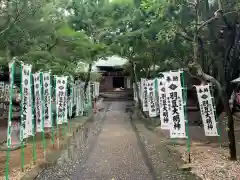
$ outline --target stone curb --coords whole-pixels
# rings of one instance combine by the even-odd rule
[[[93,118],[93,113],[88,116],[84,117],[78,117],[71,120],[72,122],[69,124],[72,129],[72,133],[70,134],[66,134],[63,138],[62,142],[61,143],[64,148],[51,152],[47,154],[46,162],[44,162],[35,166],[32,170],[26,173],[21,179],[22,180],[32,180],[36,178],[40,172],[51,165],[55,164],[63,151],[66,150],[66,146],[67,147],[72,136],[74,136],[74,132],[75,133],[80,129],[84,127],[87,122]]]

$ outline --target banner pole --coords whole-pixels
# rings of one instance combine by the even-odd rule
[[[44,102],[43,93],[44,95],[43,90],[43,75],[41,71],[40,74],[40,93],[41,91],[40,96],[42,104],[42,113],[41,111],[42,115],[42,139],[44,154],[44,160],[46,160],[46,147],[45,132],[45,127],[44,129],[45,125],[45,113],[44,106]]]
[[[217,125],[218,139],[220,146],[221,148],[222,146],[222,141],[220,133],[220,125],[219,122],[220,124],[219,118],[217,118],[216,108],[216,104],[215,100],[213,96],[213,91],[212,93],[213,89],[212,90],[213,86],[210,86],[210,92],[212,101],[214,108],[214,114],[216,121]]]
[[[6,180],[9,180],[9,164],[10,154],[11,138],[12,120],[12,105],[13,93],[14,87],[13,89],[14,83],[15,66],[15,62],[13,62],[9,68],[11,69],[10,72],[12,74],[9,74],[10,91],[9,103],[9,107],[8,124],[8,132],[7,137],[8,135],[7,142],[7,149],[6,166]]]
[[[20,89],[21,103],[20,108],[22,109],[20,110],[21,116],[21,121],[20,132],[21,148],[21,169],[23,173],[24,170],[24,142],[23,144],[24,138],[24,134],[25,128],[24,130],[22,125],[23,121],[23,85],[22,78],[23,80],[22,74],[22,70],[23,66],[21,61],[20,66],[20,83],[21,81],[20,85]]]
[[[30,94],[31,98],[32,110],[32,146],[33,160],[33,164],[36,164],[36,148],[35,133],[35,123],[34,112],[34,108],[33,93],[34,95],[33,90],[33,79],[32,72],[30,72]]]
[[[188,159],[188,163],[191,163],[191,158],[190,143],[189,130],[188,123],[187,108],[187,85],[185,86],[184,72],[183,70],[181,78],[182,80],[183,93],[184,103],[184,110],[186,125],[186,129],[187,143]]]

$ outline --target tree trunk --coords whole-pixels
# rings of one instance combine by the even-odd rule
[[[228,125],[227,130],[229,142],[230,156],[229,160],[237,160],[236,151],[235,137],[234,130],[234,123],[233,116],[229,103],[227,94],[221,84],[213,77],[204,73],[199,65],[195,64],[195,67],[197,71],[197,76],[205,81],[211,82],[216,88],[218,92],[219,97],[220,97],[224,107],[225,112],[228,118],[227,127]]]
[[[140,95],[139,89],[137,84],[138,80],[138,79],[135,69],[135,65],[133,61],[130,61],[132,68],[133,76],[135,84],[134,82],[134,84],[136,91],[138,103],[137,101],[138,105],[138,107],[141,111],[141,113],[145,116],[143,117],[147,117],[146,113],[143,111],[141,100]]]
[[[207,74],[203,72],[202,68],[198,60],[199,58],[199,40],[198,42],[199,30],[198,25],[200,24],[200,20],[199,22],[200,17],[199,10],[200,0],[196,0],[196,5],[195,9],[196,13],[196,21],[194,32],[194,39],[193,46],[194,56],[193,61],[189,66],[190,69],[193,70],[194,74],[199,78],[205,81],[210,82],[215,86],[217,90],[223,104],[225,112],[228,118],[228,124],[227,122],[228,128],[227,127],[229,142],[230,156],[229,160],[237,160],[236,151],[235,137],[234,130],[234,125],[233,118],[230,106],[229,107],[228,97],[226,92],[221,84],[214,77]],[[218,5],[220,6],[221,1]],[[221,7],[218,9],[222,9]]]

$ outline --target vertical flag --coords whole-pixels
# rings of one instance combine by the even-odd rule
[[[75,95],[76,99],[75,97],[76,103],[76,116],[80,116],[80,94],[79,81],[76,81],[75,84],[76,89],[75,87],[76,92],[75,90]]]
[[[22,80],[21,84],[22,92],[21,107],[22,105],[21,124],[22,133],[21,141],[29,136],[32,136],[34,132],[32,132],[32,111],[31,86],[30,81],[31,83],[31,74],[32,66],[21,63],[22,69]]]
[[[148,89],[147,84],[147,79],[141,78],[141,90],[142,88],[141,95],[143,111],[146,111],[144,112],[148,111],[148,100],[147,87]]]
[[[4,85],[5,85],[4,81],[0,81],[0,100],[3,101],[4,101],[4,92],[5,88]],[[4,109],[4,102],[1,102],[0,105],[1,110],[2,108],[2,113]]]
[[[169,72],[167,75],[165,88],[166,86],[166,95],[168,107],[168,114],[170,125],[170,134],[171,138],[186,138],[186,133],[185,118],[184,109],[183,98],[183,94],[182,90],[183,88],[181,84],[181,73],[182,72],[179,71],[175,72]]]
[[[43,119],[42,114],[43,116],[42,111],[42,102],[43,104],[42,100],[41,95],[42,97],[42,92],[40,80],[40,72],[38,72],[33,74],[34,83],[34,87],[35,103],[35,109],[36,125],[36,132],[42,132],[42,128],[43,124],[42,119]]]
[[[156,103],[155,98],[156,100],[155,96],[154,81],[155,80],[147,80],[147,85],[148,89],[147,87],[148,99],[148,103],[149,117],[156,117],[157,115]]]
[[[15,66],[15,62],[10,62],[9,65],[9,83],[10,87],[9,100],[9,106],[8,123],[7,140],[7,146],[10,147],[11,145],[11,135],[12,129],[11,131],[12,125],[12,102],[14,90],[14,80]]]
[[[44,72],[43,75],[43,85],[44,101],[44,118],[45,116],[44,123],[44,127],[50,128],[51,126],[52,128],[52,110],[51,93],[51,74],[48,72]]]
[[[66,123],[68,122],[68,81],[67,83],[68,78],[66,75],[65,80],[66,78],[65,92],[64,101],[63,105],[64,113],[63,122]]]
[[[66,87],[67,81],[67,77],[56,77],[56,110],[57,124],[62,124],[64,119],[63,120],[64,116],[64,111],[65,113],[64,104],[64,100],[66,93]]]
[[[159,103],[160,117],[161,125],[161,129],[169,129],[169,124],[168,111],[168,107],[166,99],[166,95],[165,80],[166,82],[165,78],[166,74],[162,74],[158,80],[158,89]]]
[[[216,122],[212,100],[211,94],[210,92],[210,88],[209,84],[205,85],[196,86],[197,94],[200,108],[202,120],[203,122],[205,134],[207,136],[218,136],[217,125],[216,127]]]

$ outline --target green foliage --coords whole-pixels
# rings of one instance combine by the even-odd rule
[[[104,44],[98,43],[94,43],[84,31],[75,31],[69,24],[69,13],[66,8],[69,4],[69,2],[64,0],[53,2],[45,0],[42,1],[36,0],[27,1],[23,0],[9,0],[0,2],[7,5],[0,7],[1,16],[0,17],[0,63],[3,67],[7,67],[7,62],[12,60],[14,56],[18,61],[22,61],[33,65],[33,70],[50,70],[55,74],[75,74],[76,65],[77,65],[79,61],[90,63],[93,61],[104,52],[106,48]]]
[[[196,16],[196,11],[193,3],[189,1],[143,0],[98,0],[72,0],[74,1],[61,0],[53,2],[45,0],[41,1],[37,0],[28,1],[24,0],[1,1],[7,5],[0,8],[1,15],[0,18],[0,64],[6,67],[6,63],[14,57],[25,62],[33,64],[35,71],[40,69],[47,70],[51,69],[55,73],[77,74],[77,66],[81,61],[88,64],[103,57],[111,55],[117,55],[127,58],[136,65],[136,69],[139,76],[151,76],[159,71],[182,68],[186,67],[193,58],[193,38],[196,28],[196,17],[202,24],[214,16],[214,12],[218,9],[217,1],[202,0],[197,8],[198,16]],[[236,66],[239,55],[237,44],[231,44],[231,38],[235,38],[233,29],[239,21],[239,2],[233,3],[222,2],[223,14],[230,12],[235,12],[224,15],[225,19],[219,17],[208,23],[202,27],[198,34],[199,46],[199,61],[204,71],[217,78],[222,82],[231,80],[237,73],[240,70],[231,68]],[[223,75],[223,68],[226,68],[233,73],[230,75]],[[131,68],[129,64],[126,68],[129,72]],[[151,67],[160,67],[155,70]],[[197,28],[202,25],[198,23]],[[226,50],[230,47],[230,51]]]

